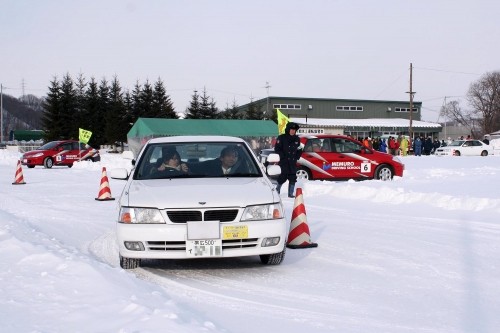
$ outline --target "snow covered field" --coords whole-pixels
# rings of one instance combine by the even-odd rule
[[[142,268],[130,271],[120,270],[114,236],[116,201],[96,202],[103,165],[109,169],[130,165],[118,155],[104,153],[100,163],[82,162],[71,168],[64,167],[23,169],[26,185],[12,185],[19,154],[0,149],[0,332],[208,332],[426,332],[498,332],[500,323],[500,156],[476,157],[405,157],[405,176],[390,182],[373,181],[336,183],[315,181],[303,184],[304,201],[312,239],[320,245],[316,248],[288,250],[284,262],[278,266],[262,266],[258,258],[207,260],[150,261]],[[119,197],[124,182],[110,179],[112,197]],[[288,219],[291,215],[293,199],[284,198]]]

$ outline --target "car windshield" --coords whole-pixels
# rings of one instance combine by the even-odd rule
[[[464,140],[458,140],[451,142],[452,143],[448,145],[450,146],[462,146],[464,142]]]
[[[143,179],[186,178],[227,177],[262,177],[262,173],[259,166],[247,145],[239,142],[188,142],[184,143],[180,142],[172,143],[156,143],[147,145],[138,160],[134,174],[134,179],[143,180]]]
[[[37,149],[40,150],[45,150],[52,149],[58,145],[60,143],[57,141],[51,141],[53,142],[49,142]]]

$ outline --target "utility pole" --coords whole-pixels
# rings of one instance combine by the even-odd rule
[[[412,63],[410,63],[410,91],[408,92],[406,92],[410,94],[410,106],[409,125],[409,132],[410,140],[414,141],[413,140],[413,135],[412,120],[413,114],[412,116],[413,110],[413,98],[415,93],[412,89]]]
[[[266,85],[263,87],[266,88],[267,93],[266,104],[266,115],[270,114],[269,113],[269,88],[272,86],[270,86],[268,81],[266,81]]]

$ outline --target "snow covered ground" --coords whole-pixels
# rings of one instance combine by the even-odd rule
[[[304,201],[312,240],[320,245],[316,248],[288,250],[284,262],[278,266],[262,266],[258,258],[160,261],[149,261],[145,267],[130,271],[119,268],[115,237],[116,201],[96,202],[103,165],[108,169],[130,165],[120,155],[103,153],[100,163],[81,162],[70,168],[65,167],[22,169],[26,185],[12,185],[19,154],[0,149],[0,332],[206,332],[398,332],[498,332],[500,319],[500,156],[476,157],[405,157],[405,176],[390,182],[373,181],[336,183],[315,181],[303,184]],[[110,179],[112,197],[119,196],[125,182]],[[292,199],[283,198],[289,219],[294,203]]]

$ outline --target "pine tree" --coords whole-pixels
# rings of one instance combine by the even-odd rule
[[[262,120],[263,118],[262,105],[255,103],[252,99],[249,105],[247,112],[245,116],[245,119],[254,120]]]
[[[140,94],[140,99],[139,97],[140,105],[140,111],[141,117],[154,118],[155,116],[153,109],[153,90],[151,85],[147,79],[144,85]]]
[[[78,112],[76,100],[76,92],[73,81],[69,73],[64,76],[61,84],[60,105],[61,106],[60,113],[60,131],[61,137],[58,139],[77,139],[79,134],[78,125]]]
[[[200,98],[201,99],[200,104],[200,108],[199,119],[215,119],[218,117],[218,113],[219,111],[215,104],[215,102],[207,93],[206,88],[204,88],[203,93]]]
[[[82,123],[80,127],[87,130],[92,131],[93,133],[88,145],[95,146],[96,142],[96,137],[100,135],[97,132],[97,128],[95,124],[98,118],[96,115],[99,113],[99,93],[98,84],[94,77],[91,77],[86,89],[85,96],[85,109],[83,113]]]
[[[42,121],[44,133],[44,139],[47,141],[51,141],[56,140],[62,137],[61,128],[61,118],[60,114],[61,106],[60,98],[61,92],[61,87],[57,77],[54,77],[50,84],[48,93],[43,104],[44,111],[43,112]]]
[[[76,94],[76,107],[75,120],[78,124],[80,129],[82,122],[83,124],[83,115],[85,112],[85,92],[87,84],[85,79],[82,73],[80,73],[76,81],[75,85],[76,89],[75,88]]]
[[[139,117],[143,117],[142,113],[140,96],[141,96],[141,87],[139,83],[139,81],[137,81],[134,87],[134,89],[130,95],[131,99],[130,118],[132,123],[135,123]]]
[[[185,119],[201,119],[200,111],[200,102],[199,100],[200,98],[196,90],[194,90],[190,104],[186,109]]]
[[[153,111],[154,117],[163,118],[178,119],[179,117],[175,111],[172,103],[169,96],[167,95],[166,90],[163,83],[159,77],[154,86],[153,97]]]
[[[124,131],[122,129],[123,127],[130,128],[125,125],[125,118],[126,112],[125,105],[123,97],[122,89],[119,83],[116,74],[111,83],[109,94],[109,105],[108,110],[105,115],[105,127],[104,131],[105,137],[105,141],[110,144],[114,144],[116,142],[122,142],[126,141],[126,135],[127,134],[123,135]]]
[[[98,90],[97,111],[93,116],[93,131],[94,133],[90,141],[97,147],[103,144],[106,144],[107,142],[105,138],[105,116],[109,109],[109,88],[107,80],[104,77],[100,82]]]
[[[226,118],[229,119],[241,119],[242,117],[238,110],[238,105],[236,104],[236,100],[233,100],[233,103],[230,108],[227,109],[226,114]]]
[[[133,114],[133,98],[129,91],[127,90],[123,99],[124,103],[125,112],[123,116],[122,123],[123,121],[123,126],[120,130],[120,137],[123,141],[127,141],[127,136],[128,132],[133,125],[137,119]]]

